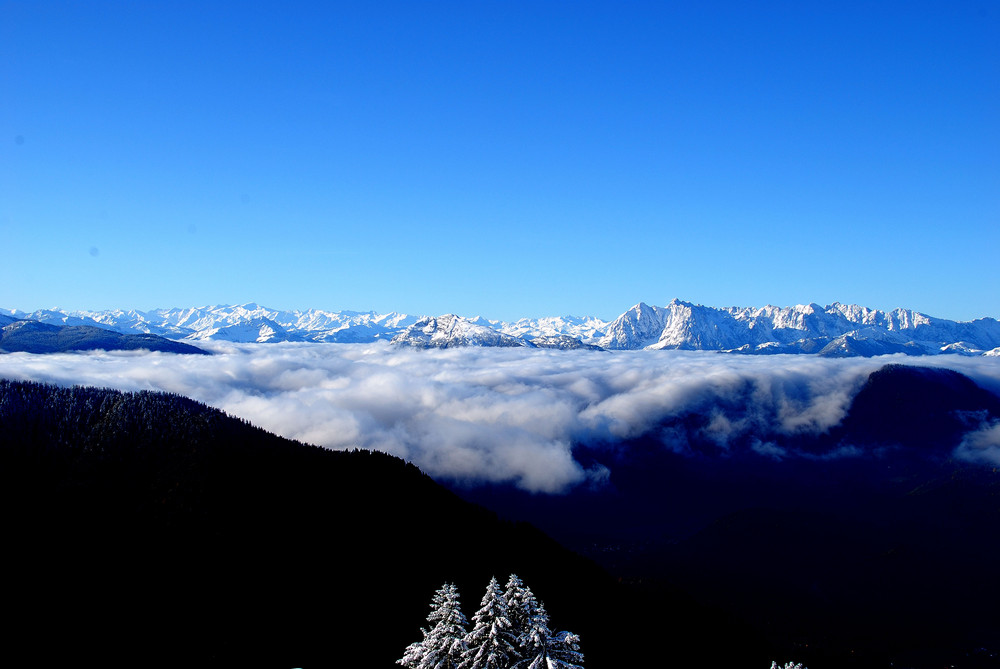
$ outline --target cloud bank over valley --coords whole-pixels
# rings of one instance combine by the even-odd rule
[[[509,483],[533,492],[560,493],[580,484],[599,483],[609,472],[603,463],[576,460],[573,447],[584,443],[591,452],[626,448],[629,440],[652,437],[678,453],[709,444],[722,455],[747,446],[763,457],[779,459],[798,455],[772,441],[776,438],[820,435],[843,420],[852,399],[871,372],[890,362],[949,368],[967,375],[986,389],[1000,394],[1000,359],[951,356],[830,359],[811,356],[750,357],[687,351],[562,351],[468,348],[437,350],[398,349],[382,343],[359,345],[298,343],[238,344],[211,342],[214,357],[135,352],[36,355],[17,352],[0,356],[0,377],[72,385],[81,384],[129,390],[158,390],[184,395],[219,408],[281,435],[334,449],[359,447],[384,451],[409,460],[434,477],[465,483]],[[1000,463],[1000,426],[983,423],[969,432],[955,454],[969,460]],[[822,457],[850,454],[852,449],[843,445]]]

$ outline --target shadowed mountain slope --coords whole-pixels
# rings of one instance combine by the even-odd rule
[[[0,497],[9,562],[4,601],[15,622],[8,626],[4,656],[45,665],[92,659],[106,666],[230,666],[391,667],[409,643],[418,640],[432,593],[446,581],[458,583],[467,616],[471,614],[490,576],[517,572],[546,603],[556,625],[581,634],[588,667],[630,666],[639,661],[653,632],[676,645],[676,657],[717,657],[721,664],[740,656],[761,665],[767,654],[728,623],[675,593],[654,602],[623,588],[593,564],[567,551],[532,527],[503,522],[486,509],[464,502],[397,457],[364,451],[334,452],[279,438],[199,403],[174,395],[58,387],[0,380]],[[710,642],[722,628],[735,643],[720,648]]]
[[[54,353],[59,352],[102,350],[144,350],[188,354],[210,354],[204,350],[186,343],[170,340],[153,334],[125,334],[95,326],[59,326],[26,320],[12,322],[0,328],[0,352]]]
[[[1000,419],[1000,398],[980,387],[968,377],[951,370],[902,365],[886,365],[872,374],[852,402],[849,413],[842,426],[843,438],[859,443],[901,444],[935,450],[946,457],[962,435],[985,419]]]

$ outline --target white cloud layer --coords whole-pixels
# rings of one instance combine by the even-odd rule
[[[385,451],[410,460],[432,476],[471,482],[509,482],[531,491],[554,493],[607,473],[600,466],[588,471],[573,456],[573,444],[614,442],[658,431],[665,420],[694,411],[706,417],[699,436],[725,449],[734,437],[773,434],[817,434],[841,421],[852,397],[870,372],[890,362],[946,367],[966,374],[988,389],[1000,393],[1000,359],[945,356],[922,358],[829,359],[810,356],[739,356],[705,352],[653,351],[605,352],[475,348],[436,350],[401,350],[384,345],[292,344],[213,344],[214,357],[132,352],[36,355],[19,353],[0,355],[0,377],[131,390],[161,390],[191,397],[287,437],[336,449],[358,447]],[[967,437],[962,455],[993,461],[997,446],[994,429]],[[782,458],[787,454],[773,443],[757,440],[752,448],[765,457]],[[683,438],[669,445],[681,451]]]

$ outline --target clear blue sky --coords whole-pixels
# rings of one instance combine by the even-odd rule
[[[878,308],[905,307],[948,318],[1000,317],[1000,5],[994,2],[756,3],[734,2],[57,2],[0,2],[0,307],[89,309],[187,306],[254,301],[278,308],[352,309],[504,318],[568,314],[613,318],[638,301],[665,305],[673,296],[713,306],[851,302]]]

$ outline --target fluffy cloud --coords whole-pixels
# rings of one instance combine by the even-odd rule
[[[69,385],[84,384],[131,390],[162,390],[192,397],[284,436],[332,448],[362,447],[382,450],[410,460],[432,476],[471,482],[509,482],[531,491],[558,492],[589,479],[600,479],[608,474],[602,466],[587,470],[573,457],[573,444],[610,444],[658,431],[673,418],[693,413],[706,417],[699,436],[725,449],[733,438],[770,434],[817,434],[841,421],[852,397],[869,374],[892,358],[832,360],[809,356],[736,356],[713,353],[660,351],[610,352],[472,348],[422,351],[394,349],[386,345],[290,344],[241,345],[214,343],[211,357],[131,352],[34,355],[17,353],[0,356],[0,376]],[[917,364],[951,367],[1000,392],[1000,360],[950,357],[921,358]],[[781,458],[787,454],[771,442],[757,440],[752,448],[766,457]],[[995,452],[969,441],[973,454]]]
[[[991,464],[1000,466],[1000,421],[982,425],[979,429],[966,434],[961,443],[955,450],[955,457],[972,462]]]

